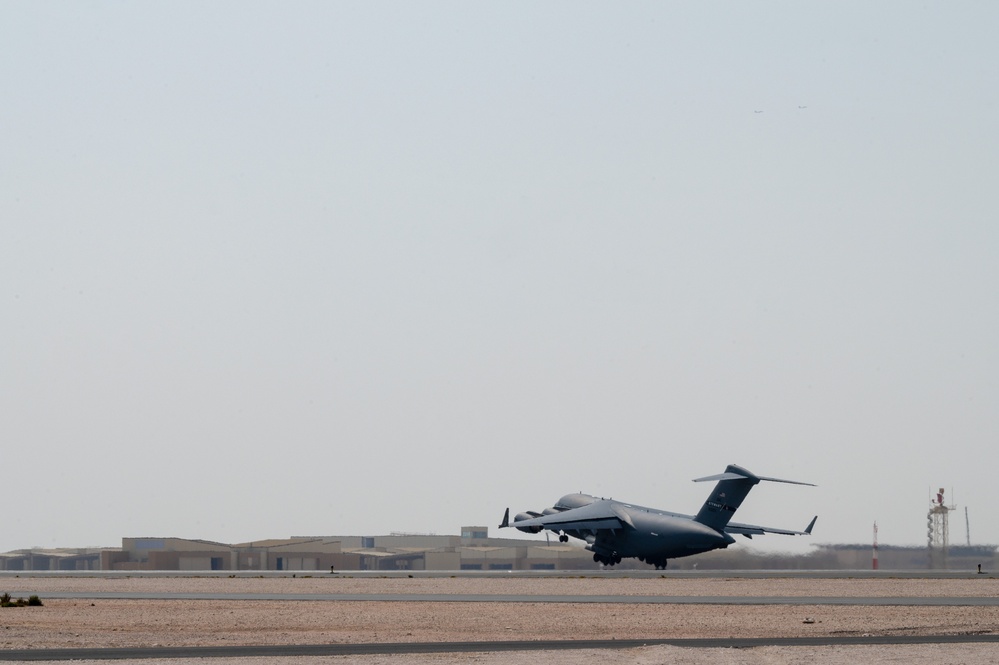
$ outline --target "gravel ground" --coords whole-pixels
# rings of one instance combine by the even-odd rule
[[[38,592],[45,607],[0,609],[0,650],[25,648],[376,642],[721,637],[999,633],[999,607],[632,605],[516,603],[420,603],[311,601],[45,600],[45,591],[123,591],[232,593],[410,593],[830,596],[993,596],[999,593],[998,580],[922,580],[678,579],[530,578],[357,579],[341,576],[287,578],[2,578],[0,590],[16,596]],[[999,662],[999,648],[994,644],[930,645],[891,647],[771,647],[748,649],[691,649],[664,647],[588,652],[582,651],[267,659],[274,663],[417,663],[575,663],[595,658],[610,664],[692,663],[853,663],[857,661],[982,664]],[[167,662],[224,665],[239,659],[177,660]]]

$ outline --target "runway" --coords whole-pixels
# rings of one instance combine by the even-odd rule
[[[842,605],[877,606],[999,606],[999,596],[920,596],[898,597],[874,596],[716,596],[647,595],[544,595],[510,594],[387,594],[377,593],[360,594],[298,593],[194,593],[108,592],[86,591],[82,592],[46,591],[36,593],[48,599],[119,600],[254,601],[375,602],[408,603],[530,603],[553,604],[634,604],[717,605]],[[29,591],[20,594],[27,595],[37,592]]]
[[[613,569],[591,570],[338,570],[333,572],[312,570],[286,571],[260,570],[185,571],[143,570],[107,571],[0,571],[0,580],[7,577],[68,578],[95,578],[110,579],[133,578],[278,579],[299,578],[398,579],[437,579],[444,578],[495,579],[595,578],[604,579],[676,579],[680,580],[717,579],[852,579],[868,580],[889,579],[998,579],[999,575],[990,571],[979,572],[971,570],[857,570],[853,569],[831,570],[695,570]]]
[[[464,653],[489,653],[523,651],[555,651],[597,649],[624,649],[663,645],[691,648],[753,648],[769,646],[802,647],[881,645],[892,646],[926,644],[999,643],[999,635],[941,635],[937,636],[881,636],[790,638],[703,638],[669,639],[512,641],[412,643],[345,644],[198,647],[108,648],[30,649],[0,651],[0,661],[131,660],[197,658],[300,657],[369,655],[398,655]]]

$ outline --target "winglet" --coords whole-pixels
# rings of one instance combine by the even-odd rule
[[[804,531],[804,534],[809,535],[811,535],[812,530],[815,524],[817,519],[817,515],[813,517],[813,518],[809,524]]]
[[[505,528],[510,526],[509,521],[509,507],[507,507],[505,511],[503,519],[501,523],[498,528]]]

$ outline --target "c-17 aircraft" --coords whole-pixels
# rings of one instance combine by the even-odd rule
[[[748,538],[769,533],[788,535],[810,535],[818,516],[814,516],[803,532],[729,522],[752,488],[761,481],[767,481],[814,486],[808,483],[758,476],[737,465],[728,465],[724,473],[697,479],[693,482],[718,481],[713,490],[697,514],[693,516],[633,505],[611,499],[605,499],[579,493],[564,496],[552,507],[539,512],[530,511],[517,514],[511,524],[508,507],[499,528],[512,527],[527,533],[537,533],[545,529],[558,533],[560,542],[567,542],[570,536],[585,541],[587,550],[593,551],[593,561],[607,565],[619,563],[625,558],[634,557],[659,569],[666,569],[668,559],[688,556],[726,547],[735,542],[733,535],[742,535]]]

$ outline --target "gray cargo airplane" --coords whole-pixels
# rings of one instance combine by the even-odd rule
[[[546,529],[558,533],[560,542],[567,542],[570,536],[585,541],[587,550],[592,551],[594,561],[607,565],[619,563],[625,558],[634,557],[659,569],[665,569],[668,559],[688,556],[726,547],[735,542],[733,534],[748,537],[770,533],[789,535],[810,535],[818,516],[813,517],[804,532],[729,522],[753,486],[764,480],[785,483],[814,486],[808,483],[758,476],[737,465],[728,465],[724,473],[697,479],[693,482],[718,481],[709,497],[695,516],[681,514],[633,505],[583,494],[570,494],[562,497],[554,506],[539,513],[531,511],[517,514],[511,524],[508,507],[499,528],[512,527],[527,533],[537,533]]]

